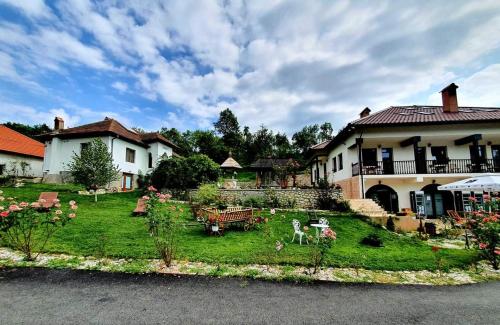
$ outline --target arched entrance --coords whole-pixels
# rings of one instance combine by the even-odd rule
[[[385,209],[386,211],[395,213],[399,211],[398,196],[396,192],[390,187],[382,184],[378,184],[373,186],[368,189],[366,193],[366,197],[372,199]]]
[[[424,196],[425,212],[427,217],[431,218],[435,218],[442,215],[445,215],[447,210],[454,210],[454,198],[452,192],[448,191],[439,191],[438,188],[439,184],[430,184],[425,186],[420,190],[424,192]]]

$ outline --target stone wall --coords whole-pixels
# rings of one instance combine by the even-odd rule
[[[280,202],[295,202],[295,208],[316,208],[317,201],[320,194],[326,190],[314,189],[273,189],[272,192],[278,198]],[[253,197],[258,196],[264,198],[269,192],[269,190],[261,189],[220,189],[220,194],[224,201],[231,205],[235,205],[239,204],[249,197]],[[334,199],[344,199],[341,190],[332,190]],[[189,194],[194,195],[197,190],[192,190]]]

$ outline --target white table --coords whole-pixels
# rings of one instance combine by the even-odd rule
[[[315,224],[310,224],[310,226],[315,228],[316,230],[317,243],[318,241],[319,243],[319,236],[320,232],[319,229],[321,229],[321,233],[325,228],[329,228],[329,225],[324,224],[314,223]]]

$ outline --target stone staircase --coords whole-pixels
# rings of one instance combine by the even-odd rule
[[[379,205],[371,199],[349,199],[348,201],[352,211],[365,216],[372,218],[388,218],[389,214]]]

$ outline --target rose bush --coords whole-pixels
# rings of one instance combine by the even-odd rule
[[[5,201],[6,205],[0,205],[0,237],[8,246],[23,252],[27,260],[35,260],[43,249],[48,241],[58,229],[64,226],[69,222],[76,217],[76,211],[78,207],[75,201],[70,201],[67,208],[64,212],[61,204],[58,199],[54,200],[52,208],[43,208],[44,199],[30,203],[23,201],[18,203],[15,198],[10,197],[6,199],[2,196],[3,192],[0,190],[0,204]],[[39,252],[33,257],[35,251]]]
[[[155,187],[151,186],[147,188],[148,194],[142,197],[146,202],[146,212],[145,217],[149,233],[153,237],[156,249],[167,267],[169,267],[175,255],[179,222],[183,209],[175,206],[167,207],[164,205],[171,197],[171,195],[160,193]]]

